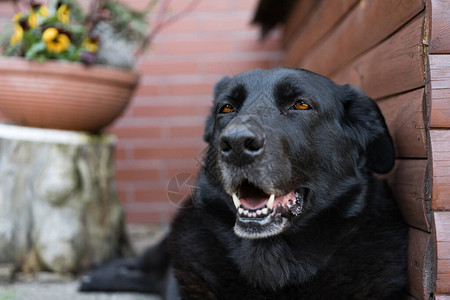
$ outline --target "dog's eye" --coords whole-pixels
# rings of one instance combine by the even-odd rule
[[[221,113],[225,114],[234,112],[234,108],[230,104],[226,104],[222,106],[221,106],[219,110],[219,113]]]
[[[311,108],[309,104],[308,104],[302,100],[295,102],[294,108],[300,110],[307,110]]]

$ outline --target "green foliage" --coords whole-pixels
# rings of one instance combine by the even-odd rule
[[[135,11],[129,8],[124,4],[119,2],[113,1],[106,1],[105,8],[110,11],[112,16],[111,20],[111,24],[115,31],[122,36],[128,39],[133,40],[137,40],[144,39],[147,33],[148,29],[148,24],[146,18],[146,12],[141,12]]]
[[[71,17],[76,23],[81,24],[85,21],[86,21],[87,15],[88,14],[84,13],[79,4],[76,0],[53,0],[49,3],[51,7],[56,7],[58,4],[63,5],[61,4],[66,4],[70,7],[71,11]]]
[[[3,30],[9,36],[0,40],[4,56],[22,56],[30,60],[41,61],[52,59],[75,61],[83,61],[83,52],[90,52],[96,54],[98,47],[102,42],[102,36],[94,36],[94,31],[101,35],[101,31],[96,31],[96,26],[101,23],[108,23],[120,39],[137,45],[142,44],[149,32],[149,26],[146,18],[149,10],[141,11],[135,11],[119,1],[111,0],[98,1],[99,5],[87,13],[83,11],[76,0],[51,0],[47,7],[43,5],[30,7],[30,9],[15,16],[9,30]],[[26,0],[24,2],[30,3]]]

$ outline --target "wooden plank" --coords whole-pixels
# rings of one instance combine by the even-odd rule
[[[450,127],[450,85],[448,89],[431,89],[431,102],[432,102],[431,106],[430,127],[433,128],[439,128]]]
[[[426,190],[427,168],[427,160],[405,160],[396,160],[394,169],[387,175],[381,177],[387,179],[388,183],[392,190],[393,194],[397,201],[400,209],[406,221],[411,226],[426,231],[431,231],[426,202]]]
[[[446,240],[439,242],[438,240],[437,251],[438,257],[445,259],[450,259],[450,240]]]
[[[294,7],[287,20],[284,29],[283,38],[283,42],[286,48],[294,39],[296,34],[303,24],[311,14],[318,1],[316,0],[303,0],[301,1],[297,1],[297,3]]]
[[[429,55],[430,76],[431,96],[431,104],[430,127],[450,127],[450,55]]]
[[[430,130],[430,136],[432,156],[432,209],[436,211],[441,210],[450,210],[450,130]]]
[[[408,158],[427,158],[426,139],[425,125],[423,118],[423,109],[424,89],[419,89],[414,91],[396,96],[384,99],[377,102],[384,115],[390,132],[393,138],[397,157]]]
[[[430,299],[430,295],[432,292],[432,265],[433,261],[432,248],[432,243],[431,234],[412,228],[409,230],[409,244],[408,267],[408,271],[409,293],[419,300],[426,300]]]
[[[319,3],[317,10],[311,15],[309,20],[299,29],[297,34],[293,36],[285,55],[285,56],[281,64],[285,66],[293,67],[297,66],[302,57],[328,32],[332,29],[335,24],[343,17],[358,0],[342,0],[338,1],[334,0],[324,0]]]
[[[430,53],[450,53],[450,1],[446,0],[431,0],[431,28],[432,30],[430,34],[430,47],[429,49]]]
[[[384,97],[421,87],[425,84],[424,72],[423,49],[422,45],[423,15],[420,15],[409,23],[397,33],[365,54],[354,61],[331,77],[335,81],[342,84],[349,83],[359,88],[372,98],[375,99]]]
[[[450,294],[450,252],[447,252],[450,241],[450,212],[434,212],[437,252],[437,268],[436,289],[436,293],[441,294]]]
[[[376,45],[385,39],[410,20],[425,8],[423,0],[366,0],[360,2],[341,24],[340,23],[330,36],[311,50],[300,62],[299,66],[321,74],[328,76],[365,51]]]

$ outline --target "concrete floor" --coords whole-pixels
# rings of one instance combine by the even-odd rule
[[[80,293],[77,291],[78,287],[78,281],[69,281],[71,282],[59,283],[16,283],[9,285],[0,286],[0,300],[160,300],[160,297],[153,295],[149,295],[129,293]]]
[[[155,295],[151,295],[132,293],[82,293],[78,292],[78,278],[63,276],[52,273],[39,273],[35,275],[25,274],[18,274],[15,281],[11,283],[2,282],[2,276],[0,276],[0,300],[159,300],[162,298]],[[130,242],[136,253],[140,253],[149,246],[156,243],[168,232],[168,226],[142,226],[130,225],[126,227],[130,238]]]

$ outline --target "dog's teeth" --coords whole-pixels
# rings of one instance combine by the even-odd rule
[[[251,215],[251,217],[255,218],[257,215],[254,211]]]
[[[245,216],[249,215],[249,211],[248,210],[244,210],[243,213],[244,217]]]
[[[241,204],[241,203],[236,194],[237,193],[233,193],[232,197],[233,199],[234,204],[236,208],[237,210],[238,208]]]
[[[268,213],[268,208],[266,207],[261,210],[261,211],[263,215],[267,215]]]
[[[269,209],[273,209],[273,207],[275,196],[274,194],[271,194],[269,199],[267,203],[268,204],[266,204]]]
[[[245,210],[241,207],[238,208],[238,213],[241,215],[243,212]]]
[[[257,210],[256,213],[258,216],[261,216],[262,212],[261,210]]]

